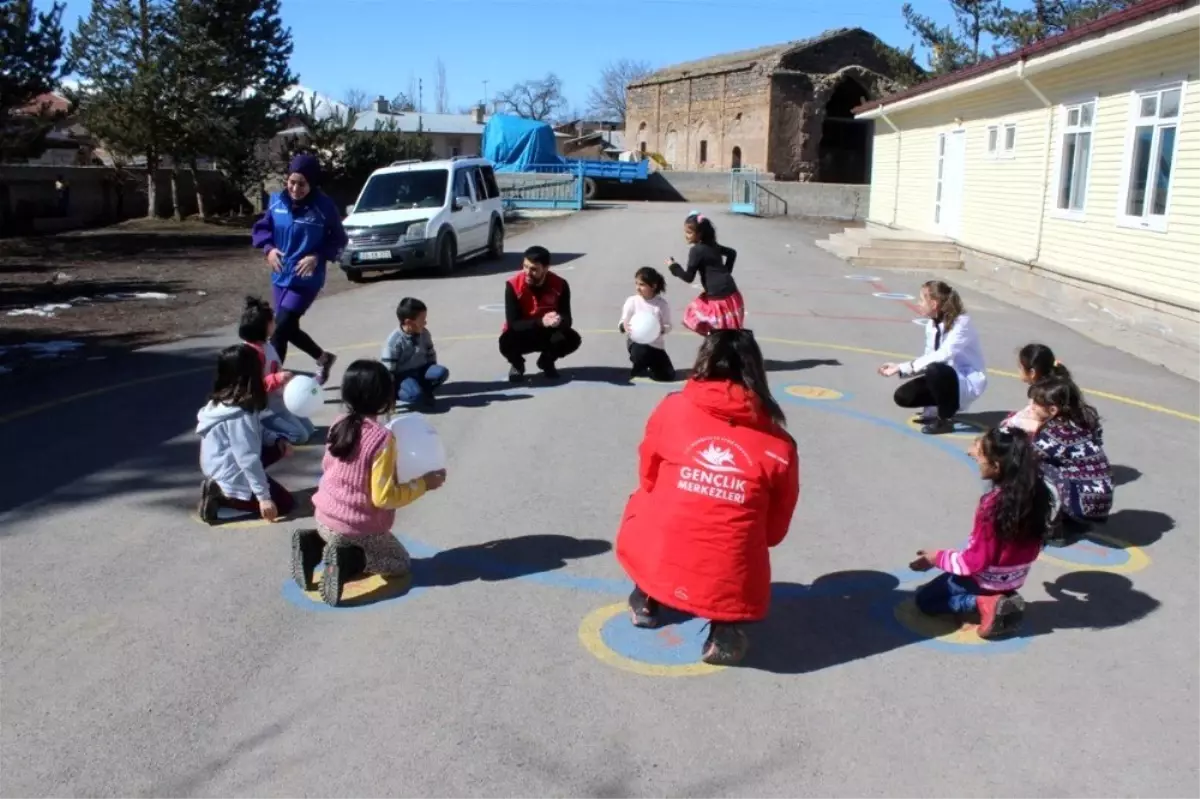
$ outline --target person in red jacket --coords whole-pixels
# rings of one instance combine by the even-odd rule
[[[581,336],[572,328],[569,282],[549,271],[551,255],[545,247],[534,246],[525,250],[522,271],[507,281],[505,291],[505,323],[498,341],[500,353],[510,362],[509,381],[515,383],[525,379],[525,354],[540,353],[537,366],[547,378],[558,378],[556,361],[576,351],[582,345]]]
[[[785,429],[785,416],[769,391],[763,357],[751,331],[745,330],[711,331],[702,345],[691,377],[682,391],[667,396],[650,415],[639,451],[639,486],[628,501],[617,539],[617,559],[636,585],[629,599],[634,626],[657,627],[660,606],[667,606],[711,621],[702,661],[729,666],[742,660],[749,646],[742,623],[762,620],[767,615],[771,591],[770,548],[784,541],[799,495],[799,465],[796,444]]]

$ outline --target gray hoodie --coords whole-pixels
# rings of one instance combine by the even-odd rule
[[[278,435],[261,427],[259,413],[246,411],[238,407],[210,402],[198,412],[196,432],[201,435],[200,462],[203,475],[216,482],[226,497],[245,500],[270,501],[270,492],[266,472],[261,460],[261,452],[264,444],[273,444]]]
[[[380,359],[393,375],[409,373],[437,362],[437,356],[430,333],[427,328],[417,335],[410,335],[397,328],[389,336],[382,348]]]

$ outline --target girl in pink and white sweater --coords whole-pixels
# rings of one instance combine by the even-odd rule
[[[910,567],[920,572],[936,567],[946,572],[917,590],[915,600],[919,610],[930,615],[979,613],[978,635],[986,640],[1005,637],[1018,632],[1026,605],[1018,592],[1039,555],[1049,507],[1049,494],[1039,474],[1037,456],[1028,436],[1018,429],[994,428],[981,435],[970,449],[984,479],[992,481],[992,489],[982,497],[975,514],[974,525],[965,550],[920,550]]]
[[[293,576],[302,590],[310,590],[315,567],[325,556],[320,592],[325,603],[336,606],[340,601],[344,583],[362,574],[406,575],[410,568],[409,553],[391,532],[397,509],[442,486],[447,472],[437,470],[404,484],[396,478],[396,442],[391,432],[375,418],[390,412],[395,402],[395,390],[389,369],[377,361],[359,360],[349,365],[342,379],[342,399],[349,412],[337,419],[329,431],[327,449],[323,459],[323,473],[313,499],[317,530],[299,530],[293,535],[292,562]]]
[[[635,293],[626,300],[623,306],[618,329],[628,335],[628,328],[633,317],[639,313],[648,313],[655,317],[660,327],[660,334],[653,342],[642,344],[626,339],[632,368],[630,377],[650,376],[654,381],[671,382],[675,381],[675,369],[665,349],[663,338],[672,328],[670,307],[665,297],[666,281],[662,274],[650,267],[641,267],[635,274]]]

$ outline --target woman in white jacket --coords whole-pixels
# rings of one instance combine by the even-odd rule
[[[966,410],[982,395],[987,385],[986,367],[979,338],[957,292],[943,281],[927,281],[921,288],[921,312],[931,320],[926,326],[926,342],[923,356],[906,363],[888,363],[878,368],[879,375],[914,378],[899,387],[893,396],[897,405],[904,408],[925,408],[918,418],[924,434],[940,434],[952,431],[954,415]]]

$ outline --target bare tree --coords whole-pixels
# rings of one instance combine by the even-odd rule
[[[544,78],[516,84],[509,90],[497,92],[494,98],[495,111],[512,113],[522,117],[539,120],[546,120],[556,116],[567,104],[563,96],[561,79],[553,73],[548,73]]]
[[[350,110],[359,112],[369,110],[372,104],[372,98],[370,94],[361,88],[351,88],[344,93],[342,101]]]
[[[436,60],[435,73],[435,86],[434,90],[435,106],[435,112],[441,114],[447,113],[449,109],[448,92],[445,65],[440,58]]]
[[[589,113],[604,121],[624,122],[627,114],[627,88],[630,83],[635,82],[649,75],[652,70],[647,62],[628,59],[621,59],[610,63],[602,69],[599,84],[591,88],[588,99]]]

